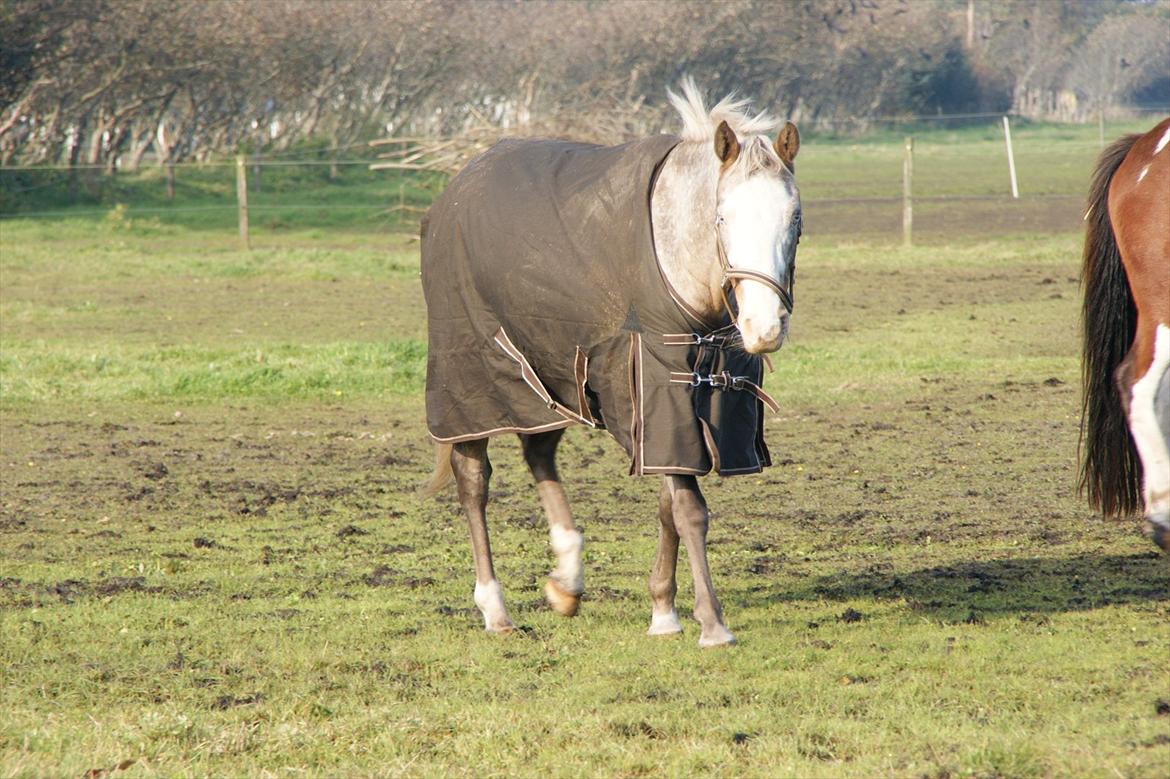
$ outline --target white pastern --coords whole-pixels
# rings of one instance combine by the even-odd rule
[[[568,593],[578,595],[584,591],[583,570],[582,565],[583,535],[579,530],[553,525],[550,529],[550,544],[559,561],[551,576]]]
[[[1130,420],[1131,431],[1142,462],[1143,472],[1143,491],[1146,515],[1154,515],[1170,511],[1170,452],[1159,423],[1156,401],[1159,385],[1170,366],[1170,327],[1160,323],[1156,329],[1154,357],[1148,371],[1133,386],[1131,391]],[[1162,415],[1170,414],[1170,409],[1162,409]]]
[[[788,271],[786,258],[791,254],[790,242],[796,237],[789,229],[798,201],[794,187],[776,177],[765,175],[754,175],[723,192],[719,208],[723,223],[721,235],[732,268],[749,270],[764,274],[783,283]],[[753,352],[775,351],[782,343],[787,331],[787,318],[779,297],[775,291],[762,283],[746,279],[739,281],[737,295],[739,310],[737,324],[743,337],[745,348]]]
[[[474,601],[484,616],[485,630],[494,632],[505,631],[512,629],[512,623],[506,612],[501,588],[497,580],[493,579],[486,583],[481,583],[477,581],[474,593]]]
[[[1167,128],[1156,145],[1154,150],[1154,154],[1160,153],[1170,142],[1170,128]]]
[[[672,608],[667,613],[653,613],[651,623],[647,633],[652,636],[676,634],[682,632],[682,627],[677,614],[676,610]]]

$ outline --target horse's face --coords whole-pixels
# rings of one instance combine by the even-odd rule
[[[755,354],[778,351],[787,335],[796,250],[801,230],[801,203],[791,166],[800,142],[795,126],[788,122],[771,148],[761,136],[750,137],[741,145],[724,123],[716,133],[716,153],[722,164],[716,196],[716,231],[726,258],[724,271],[733,284],[738,312],[736,323],[747,351]]]

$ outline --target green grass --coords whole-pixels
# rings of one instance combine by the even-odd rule
[[[169,225],[204,230],[231,230],[237,225],[236,174],[234,164],[203,165],[189,164],[176,167],[175,199],[167,199],[163,171],[152,166],[111,176],[97,170],[81,170],[76,185],[71,187],[68,173],[56,169],[0,170],[0,215],[61,218],[70,215],[89,223],[104,221],[120,227],[129,222],[141,229],[163,230]],[[250,186],[248,201],[251,230],[258,235],[277,235],[310,229],[376,232],[390,228],[412,230],[417,218],[390,210],[402,201],[410,207],[426,206],[443,184],[442,176],[367,170],[364,165],[344,165],[335,179],[329,178],[329,169],[312,159],[305,165],[285,164],[301,158],[274,160],[278,165],[263,168],[258,191],[253,167],[249,166]]]
[[[114,217],[0,220],[0,718],[0,776],[61,776],[126,765],[112,777],[195,775],[630,776],[1163,777],[1170,757],[1170,568],[1130,522],[1101,522],[1076,497],[1078,234],[1028,234],[1010,221],[901,250],[893,234],[865,240],[812,232],[802,245],[792,333],[765,385],[783,406],[766,424],[775,467],[757,476],[703,480],[713,515],[709,558],[737,648],[701,652],[693,622],[680,640],[649,639],[646,582],[655,544],[656,483],[626,478],[626,456],[604,434],[570,430],[559,457],[570,500],[586,536],[587,598],[577,619],[563,620],[543,606],[539,590],[551,563],[539,504],[514,439],[495,441],[490,521],[498,573],[519,631],[508,639],[485,635],[473,605],[470,548],[453,494],[420,501],[412,491],[433,463],[422,417],[425,323],[414,245],[388,225],[353,222],[257,230],[254,252],[239,252],[229,224],[133,216],[133,208]],[[831,179],[811,141],[802,175]],[[679,613],[688,614],[693,595],[681,560]]]
[[[426,346],[417,340],[374,344],[358,342],[314,345],[274,344],[240,350],[181,347],[125,349],[114,345],[77,350],[39,341],[4,345],[0,360],[0,397],[7,403],[59,400],[166,400],[209,401],[244,397],[280,401],[295,398],[323,398],[362,395],[378,398],[393,394],[418,392],[424,380]]]
[[[997,122],[962,129],[910,128],[873,133],[858,139],[812,140],[801,149],[797,162],[802,198],[814,203],[818,199],[901,197],[905,137],[914,139],[914,167],[913,190],[915,197],[1010,196],[1010,178],[1002,126]],[[1092,166],[1101,150],[1096,125],[1050,125],[1022,123],[1012,128],[1013,148],[1021,196],[1070,195],[1082,198],[1087,189]],[[1145,132],[1155,123],[1144,119],[1109,125],[1106,142],[1126,132]]]

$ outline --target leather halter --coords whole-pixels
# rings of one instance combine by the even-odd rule
[[[721,294],[728,312],[734,321],[736,315],[727,293],[729,289],[734,293],[738,280],[744,279],[756,281],[767,286],[776,292],[786,312],[791,315],[793,308],[794,269],[789,269],[787,286],[782,286],[779,281],[767,274],[743,268],[734,268],[730,263],[722,238],[720,229],[724,222],[721,216],[716,218],[715,227],[717,253],[722,272],[721,285]],[[797,240],[799,241],[801,224],[797,222]]]

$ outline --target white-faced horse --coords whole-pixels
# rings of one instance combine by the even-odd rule
[[[505,141],[468,165],[451,183],[423,223],[422,271],[429,316],[427,426],[438,445],[435,471],[425,490],[433,493],[454,478],[470,530],[476,577],[474,598],[489,632],[507,633],[513,629],[494,570],[485,515],[491,469],[487,454],[490,435],[516,432],[548,519],[557,564],[545,586],[546,599],[559,614],[573,616],[583,591],[582,534],[574,524],[553,458],[564,428],[574,423],[607,428],[631,454],[631,474],[662,474],[658,546],[649,582],[652,636],[683,631],[674,606],[679,539],[686,545],[693,576],[701,647],[733,644],[709,572],[706,550],[708,511],[696,477],[713,469],[725,475],[756,472],[769,463],[762,435],[763,405],[775,404],[762,390],[761,354],[779,350],[788,332],[802,210],[793,172],[800,138],[794,125],[747,113],[747,101],[725,98],[709,110],[689,78],[680,95],[669,95],[684,124],[681,133],[608,148],[549,141]]]
[[[1090,189],[1083,263],[1083,400],[1081,485],[1092,505],[1107,515],[1129,514],[1139,509],[1139,489],[1146,514],[1146,532],[1161,549],[1170,552],[1170,117],[1145,134],[1122,137],[1101,154]]]

